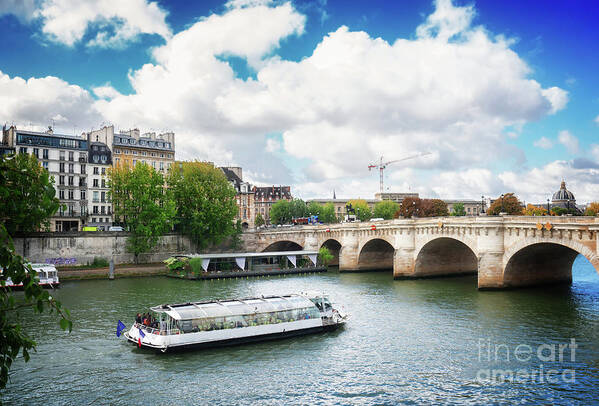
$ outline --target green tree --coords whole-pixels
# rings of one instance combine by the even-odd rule
[[[53,184],[53,180],[50,177],[48,171],[41,167],[38,161],[33,155],[25,154],[3,156],[1,163],[2,179],[2,186],[0,190],[0,207],[1,219],[9,234],[13,235],[18,232],[28,232],[35,231],[40,228],[49,229],[49,219],[60,207]]]
[[[308,209],[305,202],[303,200],[295,198],[290,203],[291,218],[299,218],[306,217],[308,214]]]
[[[328,248],[323,246],[319,249],[318,256],[318,261],[322,264],[326,266],[334,259],[334,255],[332,254]]]
[[[386,201],[377,202],[374,207],[373,217],[378,218],[382,218],[386,220],[393,219],[394,215],[399,209],[399,204],[393,201],[385,200]]]
[[[222,171],[208,163],[196,161],[192,162],[177,162],[171,166],[167,179],[177,210],[177,217],[178,229],[189,238],[200,249],[212,244],[218,244],[230,235],[234,237],[233,244],[236,240],[235,236],[241,233],[241,228],[235,226],[234,219],[238,211],[235,199],[235,191],[226,178]]]
[[[324,223],[337,223],[338,219],[335,212],[335,208],[333,204],[329,202],[323,206],[322,207],[319,216],[319,221],[323,222]]]
[[[465,216],[466,214],[465,208],[463,203],[455,203],[453,206],[451,214],[451,216]]]
[[[323,206],[316,202],[312,201],[308,203],[307,208],[308,215],[318,215],[320,220],[321,213]]]
[[[259,227],[264,225],[265,223],[265,221],[263,217],[260,213],[258,213],[255,218],[255,222],[254,222],[256,227]]]
[[[285,224],[290,223],[292,218],[290,201],[286,200],[280,200],[272,205],[270,212],[270,220],[271,224]]]
[[[52,186],[45,170],[40,171],[39,164],[26,157],[2,156],[0,160],[0,195],[2,199],[0,206],[0,267],[2,271],[0,275],[0,389],[5,388],[8,382],[10,366],[21,352],[26,363],[30,358],[30,350],[35,349],[36,343],[23,329],[18,320],[22,311],[32,310],[37,313],[41,313],[46,309],[59,315],[61,328],[70,332],[73,327],[69,312],[45,290],[39,285],[36,273],[24,259],[16,253],[10,232],[4,224],[9,224],[12,231],[28,231],[37,229],[47,224],[48,219],[59,205],[50,190]],[[22,204],[23,208],[34,214],[31,218],[11,217],[15,208],[6,202],[6,198],[13,200],[15,205]],[[24,294],[13,295],[13,291],[5,287],[8,277],[14,283],[23,285]],[[18,202],[15,196],[25,196],[32,191],[39,191],[46,196],[40,200],[38,196],[32,196],[32,200],[27,202]]]
[[[134,254],[136,263],[138,262],[139,254],[150,251],[156,244],[160,236],[172,229],[176,212],[174,202],[164,185],[164,178],[161,174],[145,163],[138,163],[133,169],[128,166],[117,167],[109,171],[109,179],[110,193],[114,206],[114,217],[123,221],[131,234],[127,242],[127,250]]]
[[[368,204],[365,200],[361,199],[352,199],[347,203],[352,205],[352,206],[355,211],[356,217],[361,221],[367,221],[372,217],[372,213],[370,208]]]
[[[521,215],[524,211],[518,198],[512,193],[508,193],[499,197],[492,203],[487,212],[488,215],[497,215],[502,212],[503,212],[509,215]]]

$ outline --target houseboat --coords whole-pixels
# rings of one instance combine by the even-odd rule
[[[348,316],[333,306],[326,295],[305,293],[279,296],[270,296],[256,298],[163,305],[152,307],[142,322],[138,319],[125,335],[128,340],[142,348],[151,349],[163,352],[197,348],[224,346],[289,337],[335,329],[345,324]]]
[[[39,285],[45,288],[57,288],[60,284],[57,270],[54,265],[50,264],[40,263],[33,263],[29,264],[36,273],[37,275]],[[16,284],[12,282],[11,278],[7,278],[5,286],[10,287],[14,289],[22,289],[23,287],[22,283]]]

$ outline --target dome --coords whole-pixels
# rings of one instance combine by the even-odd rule
[[[565,181],[561,182],[560,190],[554,193],[552,199],[553,202],[566,201],[575,201],[575,197],[574,197],[573,193],[567,190],[566,187]]]

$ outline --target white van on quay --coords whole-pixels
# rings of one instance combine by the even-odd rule
[[[110,226],[108,230],[109,231],[120,232],[124,231],[123,227],[119,226]]]

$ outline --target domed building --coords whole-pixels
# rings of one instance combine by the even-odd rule
[[[561,185],[559,190],[553,194],[551,203],[551,207],[560,207],[566,209],[573,209],[579,212],[581,211],[576,205],[576,200],[574,195],[571,191],[567,190],[565,181],[562,180]]]

